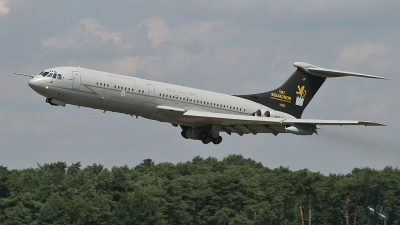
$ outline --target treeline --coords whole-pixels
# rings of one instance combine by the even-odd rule
[[[94,164],[82,169],[79,162],[68,166],[63,162],[40,165],[36,168],[13,170],[0,166],[0,224],[227,224],[368,224],[400,224],[400,172],[398,168],[386,167],[382,171],[368,168],[354,169],[349,175],[335,174],[325,175],[307,170],[292,171],[284,167],[270,169],[251,159],[246,159],[239,155],[231,155],[221,160],[211,157],[205,159],[201,157],[194,157],[192,161],[177,164],[167,163],[155,164],[151,159],[147,159],[134,168],[122,167],[114,167],[110,170],[100,165]]]

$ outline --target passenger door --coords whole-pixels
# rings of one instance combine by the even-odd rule
[[[81,84],[81,76],[79,71],[73,71],[72,73],[73,81],[72,88],[77,89],[79,89]]]
[[[150,84],[147,84],[148,92],[147,101],[150,102],[154,102],[155,96],[155,90],[154,85]]]

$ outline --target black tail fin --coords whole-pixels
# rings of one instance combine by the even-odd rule
[[[325,77],[315,76],[305,72],[299,68],[288,78],[288,80],[278,88],[274,90],[267,92],[257,94],[245,95],[238,95],[237,97],[243,98],[259,103],[275,110],[283,112],[292,115],[297,118],[301,118],[302,113],[326,79]]]

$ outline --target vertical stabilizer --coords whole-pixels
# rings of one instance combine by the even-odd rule
[[[288,79],[285,83],[278,88],[274,90],[267,92],[256,94],[236,96],[243,98],[262,104],[275,110],[287,113],[297,118],[301,118],[302,113],[313,97],[327,78],[344,77],[348,76],[379,79],[387,79],[389,78],[365,74],[350,72],[328,69],[319,67],[303,62],[297,62],[293,64],[297,69]]]
[[[308,73],[299,68],[286,80],[286,82],[276,89],[271,91],[257,94],[245,95],[239,95],[236,97],[241,97],[264,105],[275,110],[287,113],[297,118],[301,118],[302,113],[326,79],[325,77],[315,76]]]

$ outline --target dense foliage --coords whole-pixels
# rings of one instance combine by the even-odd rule
[[[382,170],[376,170],[368,168],[355,169],[348,175],[325,175],[307,170],[291,171],[284,167],[270,169],[250,159],[246,159],[239,155],[231,155],[220,161],[213,157],[206,158],[196,157],[190,162],[174,164],[168,163],[155,164],[151,159],[147,159],[133,169],[126,167],[114,167],[110,170],[100,165],[94,164],[83,169],[79,163],[68,166],[62,162],[40,165],[35,169],[9,170],[5,167],[0,166],[0,224],[7,224],[347,224],[400,224],[400,171],[396,168],[387,167]]]

